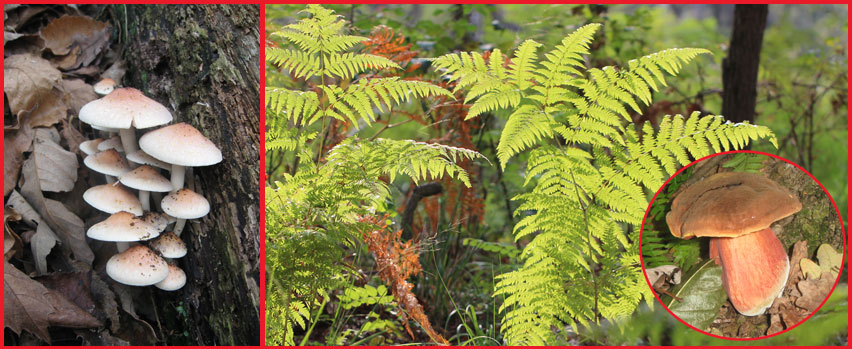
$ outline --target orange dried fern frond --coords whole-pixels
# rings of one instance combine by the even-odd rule
[[[449,342],[434,330],[422,307],[412,291],[413,285],[407,281],[407,278],[420,272],[421,268],[419,261],[419,249],[411,240],[403,242],[401,238],[402,230],[393,231],[389,230],[385,222],[388,216],[382,217],[371,216],[362,218],[361,222],[368,222],[376,229],[366,229],[362,231],[363,238],[376,262],[380,278],[389,288],[398,304],[404,311],[400,312],[406,330],[413,339],[413,333],[408,323],[409,318],[418,322],[433,342],[443,345],[449,345]]]
[[[367,41],[363,41],[367,53],[385,57],[395,62],[405,69],[406,72],[410,72],[420,67],[420,63],[411,63],[412,59],[417,56],[418,52],[411,50],[412,44],[405,44],[405,38],[402,34],[398,34],[391,28],[382,25],[376,27],[371,33]]]

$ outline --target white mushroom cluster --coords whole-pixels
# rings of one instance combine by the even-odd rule
[[[138,286],[154,285],[163,290],[171,291],[183,288],[187,277],[172,259],[184,257],[188,251],[180,236],[186,220],[201,218],[210,212],[209,202],[202,196],[183,186],[186,167],[207,166],[222,162],[221,151],[195,128],[185,123],[172,124],[146,133],[136,142],[136,130],[165,125],[173,120],[172,114],[162,105],[133,88],[114,88],[114,81],[111,86],[99,89],[106,96],[86,104],[80,111],[79,118],[94,129],[109,133],[107,140],[99,138],[81,143],[80,148],[86,155],[84,163],[88,168],[105,176],[106,183],[88,189],[83,195],[83,200],[95,208],[111,215],[105,220],[90,227],[86,236],[96,240],[116,242],[118,253],[107,261],[106,272],[112,279],[123,284]],[[153,211],[150,203],[151,191],[158,198],[164,193],[168,193],[160,202],[161,213]],[[170,172],[171,180],[162,175],[163,169]],[[171,232],[165,232],[171,222],[175,224]],[[138,243],[147,241],[147,247]]]

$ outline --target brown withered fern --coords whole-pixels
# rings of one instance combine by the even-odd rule
[[[391,231],[386,224],[387,214],[383,217],[373,216],[364,217],[361,221],[372,224],[372,229],[366,229],[362,231],[363,238],[376,262],[379,276],[391,291],[394,298],[401,309],[400,316],[407,332],[413,339],[414,335],[407,320],[412,319],[420,324],[423,329],[433,342],[442,345],[449,345],[449,342],[434,330],[422,306],[412,292],[413,285],[407,281],[408,277],[418,274],[421,270],[419,259],[419,250],[412,240],[403,242],[401,236],[402,230]]]

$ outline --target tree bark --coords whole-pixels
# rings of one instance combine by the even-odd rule
[[[187,173],[187,187],[206,197],[212,209],[207,216],[188,223],[182,237],[189,247],[187,257],[176,260],[187,275],[187,285],[181,290],[167,294],[172,298],[159,299],[158,321],[163,325],[166,344],[223,345],[256,345],[260,343],[259,300],[259,193],[260,77],[259,5],[113,5],[117,13],[125,15],[121,36],[127,39],[123,55],[128,68],[123,85],[137,88],[174,111],[174,123],[185,122],[195,127],[221,149],[224,160],[216,165],[197,168]]]
[[[722,115],[732,122],[754,121],[757,92],[756,90],[761,47],[768,11],[768,5],[736,5],[734,11],[734,22],[728,55],[723,61],[723,70],[722,74],[723,86],[723,96]]]

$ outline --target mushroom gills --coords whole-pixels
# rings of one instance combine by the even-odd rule
[[[731,238],[712,238],[711,243],[711,257],[716,257],[717,263],[722,264],[722,282],[731,302],[738,312],[747,316],[755,316],[763,314],[783,292],[788,278],[790,266],[789,259],[783,246],[770,227],[748,234]]]

